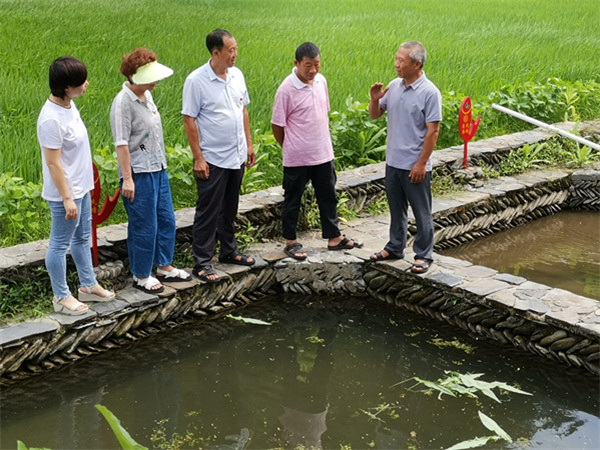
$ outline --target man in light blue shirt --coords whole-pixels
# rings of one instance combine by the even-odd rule
[[[237,57],[238,43],[228,31],[217,29],[207,35],[206,44],[212,58],[188,76],[184,84],[182,113],[187,138],[194,157],[194,172],[198,194],[193,229],[193,254],[195,262],[194,275],[207,282],[215,282],[219,279],[210,262],[213,257],[217,239],[221,242],[219,262],[252,266],[254,259],[237,251],[234,222],[237,214],[239,195],[245,167],[251,167],[255,162],[248,112],[246,108],[249,98],[243,73],[234,66]]]
[[[407,235],[408,213],[408,204],[412,208],[417,224],[417,233],[414,243],[415,260],[411,269],[412,273],[426,273],[433,260],[434,233],[432,214],[432,202],[430,185],[432,164],[430,158],[436,144],[439,132],[439,123],[442,118],[442,100],[440,91],[425,75],[422,68],[426,60],[426,51],[423,45],[415,40],[401,44],[395,59],[395,68],[399,78],[394,79],[384,91],[382,83],[375,83],[370,90],[369,112],[372,119],[377,119],[387,111],[388,115],[388,135],[386,155],[386,191],[391,214],[390,239],[382,251],[370,256],[373,261],[403,258]]]

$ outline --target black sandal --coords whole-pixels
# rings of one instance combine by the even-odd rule
[[[415,261],[410,269],[411,273],[418,274],[423,274],[427,272],[431,265],[432,261],[426,260],[421,260],[424,262],[419,262],[419,263]]]
[[[299,253],[305,253],[301,251],[299,251],[303,248],[302,244],[296,242],[292,244],[288,245],[284,248],[284,252],[287,256],[300,261],[305,260],[307,257],[306,253],[304,256],[299,256]]]
[[[358,241],[351,238],[349,238],[344,235],[343,234],[343,239],[336,245],[330,246],[332,245],[328,245],[328,250],[332,251],[337,250],[347,250],[355,248],[361,248],[363,247],[363,243],[358,242]],[[350,242],[352,242],[352,245],[350,245]]]
[[[193,272],[194,276],[203,281],[207,283],[216,283],[220,281],[220,277],[215,278],[217,279],[209,278],[207,276],[218,275],[212,265],[208,264],[209,265],[195,267]]]
[[[370,256],[370,261],[374,261],[397,260],[402,258],[386,250],[388,254],[388,256],[383,256],[382,252],[377,252],[373,255]]]
[[[247,255],[242,254],[237,251],[235,251],[229,255],[225,257],[219,257],[219,262],[228,264],[232,264],[246,266],[251,266],[255,264],[255,259],[248,261],[251,257]],[[236,259],[239,255],[240,259]]]

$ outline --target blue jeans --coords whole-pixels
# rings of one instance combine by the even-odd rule
[[[142,173],[133,173],[132,177],[135,185],[135,193],[133,202],[126,198],[122,197],[123,203],[129,218],[127,242],[130,268],[131,273],[138,278],[144,278],[150,276],[154,265],[161,267],[169,265],[173,262],[176,233],[176,224],[169,182],[166,170],[156,172]]]
[[[45,259],[46,266],[51,280],[53,295],[58,298],[64,298],[71,295],[66,279],[66,254],[70,245],[70,252],[76,266],[81,286],[91,287],[97,284],[93,266],[90,245],[91,225],[92,219],[90,194],[88,193],[82,198],[75,200],[78,212],[77,218],[73,220],[65,220],[66,212],[62,201],[48,201],[51,213],[51,229],[48,249]]]

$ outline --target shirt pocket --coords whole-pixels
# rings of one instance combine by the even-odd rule
[[[233,105],[237,108],[243,109],[244,105],[244,100],[246,97],[246,90],[239,86],[229,86],[229,91]]]

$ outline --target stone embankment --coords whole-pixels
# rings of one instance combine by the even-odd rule
[[[600,370],[600,305],[597,301],[453,258],[436,255],[436,262],[426,275],[413,275],[408,270],[412,254],[399,261],[371,263],[367,257],[386,243],[389,223],[387,216],[363,218],[344,225],[346,234],[364,240],[366,248],[342,253],[326,251],[324,242],[309,231],[301,237],[310,256],[304,263],[285,258],[281,242],[266,239],[278,236],[282,191],[279,187],[243,196],[240,205],[239,223],[258,227],[264,242],[251,248],[250,252],[259,257],[253,268],[216,264],[223,281],[213,285],[195,281],[168,286],[161,295],[148,295],[132,288],[126,265],[126,225],[115,225],[99,229],[101,264],[98,276],[109,281],[118,291],[116,300],[92,305],[88,314],[76,317],[52,314],[46,318],[0,328],[0,384],[11,384],[28,377],[182,324],[211,315],[232,312],[257,299],[283,291],[308,295],[355,295],[369,301],[378,300],[461,328],[470,333],[598,374]],[[585,209],[600,211],[600,171],[591,169],[571,173],[560,171],[542,171],[484,181],[473,178],[465,190],[451,197],[434,199],[436,250],[453,246],[565,209]],[[380,163],[341,173],[337,188],[346,195],[349,206],[361,208],[384,195],[384,166]],[[509,150],[547,139],[551,135],[541,129],[471,143],[471,162],[481,160],[490,165],[497,165]],[[40,241],[0,250],[0,277],[31,271],[43,263],[47,242]],[[457,172],[462,163],[462,147],[435,151],[435,170],[441,173]],[[190,243],[193,209],[177,210],[179,247],[184,249]],[[597,122],[586,125],[597,133],[600,127]],[[477,172],[473,170],[461,173],[467,179]]]

